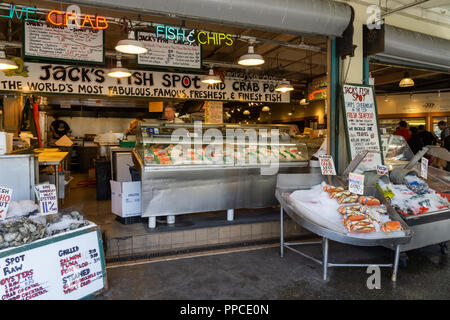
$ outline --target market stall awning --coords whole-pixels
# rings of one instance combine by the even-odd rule
[[[144,14],[154,14],[169,15],[179,18],[227,24],[257,29],[279,32],[328,36],[341,36],[351,19],[351,8],[348,4],[326,0],[298,0],[294,1],[280,0],[276,1],[270,0],[218,0],[214,1],[208,0],[155,0],[151,1],[139,0],[90,0],[66,1],[61,2],[75,4],[93,6],[136,12]]]
[[[388,25],[385,25],[385,38],[384,51],[368,57],[370,60],[392,65],[421,68],[446,72],[450,71],[450,40],[445,39]]]

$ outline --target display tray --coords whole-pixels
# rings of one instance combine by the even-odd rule
[[[354,234],[326,227],[322,224],[319,217],[314,221],[309,217],[307,212],[298,208],[298,207],[290,197],[291,193],[296,190],[287,190],[277,189],[276,193],[276,197],[287,214],[301,226],[312,232],[328,239],[352,245],[363,246],[388,246],[408,243],[411,239],[411,233],[408,227],[404,225],[404,222],[400,221],[405,230],[404,236],[397,236],[393,233],[389,234],[383,234],[379,233],[373,234]],[[391,212],[388,211],[390,217],[392,217]]]

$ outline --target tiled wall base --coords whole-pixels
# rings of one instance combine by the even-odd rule
[[[193,230],[166,232],[156,233],[144,235],[135,235],[127,237],[106,239],[106,259],[124,258],[130,256],[179,250],[214,246],[253,241],[275,239],[280,237],[280,221],[275,222],[270,222],[246,224],[206,228],[202,228]],[[289,237],[298,236],[311,235],[310,232],[302,228],[292,220],[289,219],[284,221],[284,232],[285,238]]]

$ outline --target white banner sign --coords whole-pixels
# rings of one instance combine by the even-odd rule
[[[125,96],[155,98],[171,98],[205,100],[234,101],[245,101],[271,103],[290,103],[290,93],[281,93],[274,90],[281,81],[265,80],[248,80],[225,78],[224,83],[210,85],[200,82],[202,75],[138,70],[131,70],[133,76],[123,79],[118,79],[107,76],[108,70],[102,68],[34,63],[26,63],[18,69],[0,72],[0,91],[11,91],[68,94],[74,94],[104,96]]]
[[[66,60],[80,62],[87,62],[104,63],[104,32],[101,30],[96,30],[89,28],[76,29],[64,27],[55,26],[45,23],[26,21],[24,24],[24,56],[28,58],[48,58],[54,60]]]
[[[35,187],[40,206],[40,211],[42,215],[54,214],[58,213],[58,201],[57,196],[56,189],[55,185],[51,184],[43,184]]]
[[[149,65],[169,67],[192,68],[201,69],[201,46],[195,42],[189,45],[189,42],[183,43],[176,42],[172,40],[166,40],[161,37],[157,38],[155,33],[139,31],[138,30],[137,35],[138,40],[143,43],[148,50],[148,52],[144,54],[139,54],[137,57],[138,64],[145,65]]]
[[[8,188],[0,187],[0,220],[4,220],[6,217],[11,199],[13,189]]]
[[[87,233],[27,250],[26,248],[20,252],[0,258],[0,296],[2,300],[67,300],[80,299],[104,288],[104,280],[97,231]]]
[[[344,105],[347,133],[351,156],[352,159],[364,150],[370,150],[381,151],[377,121],[377,114],[374,96],[373,87],[345,84],[343,88]],[[376,165],[382,165],[380,153],[369,153],[363,160],[359,168],[362,170],[376,170]]]

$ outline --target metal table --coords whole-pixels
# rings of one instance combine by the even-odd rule
[[[59,201],[59,180],[58,173],[60,165],[62,164],[67,157],[68,156],[68,152],[42,152],[38,154],[38,158],[39,166],[54,166],[55,178],[55,182],[57,198]],[[63,204],[63,200],[62,198],[62,202]]]
[[[391,218],[400,222],[405,230],[405,236],[399,237],[384,237],[367,239],[353,236],[349,234],[335,231],[320,225],[310,220],[300,211],[294,206],[289,197],[294,190],[307,189],[326,180],[326,177],[319,174],[279,174],[278,176],[275,196],[278,200],[280,204],[280,256],[284,257],[284,247],[318,263],[323,266],[323,279],[326,280],[328,267],[366,267],[370,266],[389,267],[393,267],[392,281],[396,281],[401,245],[405,245],[411,241],[411,233],[408,227],[395,211],[388,210],[388,213]],[[328,241],[330,240],[357,246],[378,246],[395,247],[395,256],[393,264],[354,264],[332,263],[328,262]],[[305,242],[293,243],[284,241],[284,235],[283,224],[284,212],[297,223],[304,228],[322,237],[322,241]],[[302,245],[306,244],[322,244],[322,253],[323,257],[322,261],[293,248],[290,246]]]

